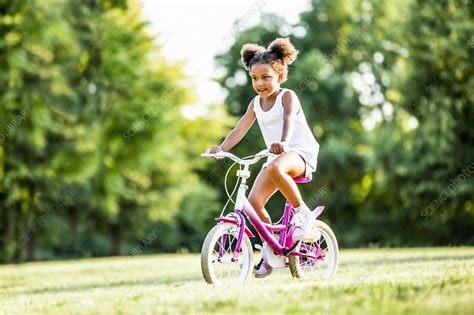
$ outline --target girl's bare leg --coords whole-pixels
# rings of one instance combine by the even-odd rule
[[[248,200],[257,213],[259,217],[263,222],[267,223],[271,223],[271,219],[268,213],[264,207],[268,200],[277,190],[276,186],[270,178],[268,174],[267,168],[261,170],[257,177],[249,194]]]
[[[303,204],[303,200],[296,183],[294,181],[292,177],[303,176],[305,172],[305,164],[302,158],[295,151],[290,151],[278,155],[266,168],[268,176],[276,187],[277,187],[294,208],[296,208]]]

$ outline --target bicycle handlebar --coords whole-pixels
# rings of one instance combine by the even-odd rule
[[[222,151],[219,152],[214,154],[206,153],[202,153],[201,156],[204,157],[227,158],[229,158],[235,162],[241,165],[251,165],[256,163],[262,158],[270,156],[274,156],[275,155],[268,150],[270,149],[265,149],[255,154],[253,159],[249,160],[242,159],[231,153]]]

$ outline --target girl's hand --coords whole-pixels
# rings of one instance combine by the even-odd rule
[[[280,142],[274,143],[271,145],[270,152],[275,154],[279,154],[290,151],[289,150],[289,147],[287,142],[286,141],[282,141]]]
[[[206,151],[211,154],[215,154],[224,150],[219,146],[215,145],[213,146],[212,146]],[[216,159],[223,159],[221,158],[217,158],[213,157]]]

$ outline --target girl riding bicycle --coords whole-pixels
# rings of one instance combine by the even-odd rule
[[[257,120],[266,145],[277,157],[269,157],[259,173],[250,192],[248,199],[263,222],[271,223],[271,219],[264,206],[271,197],[278,189],[291,204],[295,211],[292,222],[297,226],[292,238],[296,240],[304,239],[305,233],[314,222],[315,216],[304,202],[293,177],[311,177],[316,170],[319,145],[315,139],[308,125],[301,105],[297,96],[292,90],[281,88],[280,84],[286,81],[289,66],[296,58],[298,52],[287,38],[277,38],[266,48],[253,44],[246,44],[242,47],[241,56],[245,69],[249,71],[252,81],[252,86],[258,95],[251,100],[246,112],[239,121],[236,126],[227,136],[220,146],[213,146],[207,150],[212,154],[222,151],[228,151],[241,141],[256,119]],[[258,268],[255,272],[255,277],[264,277],[270,274],[272,269],[266,262],[260,261]]]

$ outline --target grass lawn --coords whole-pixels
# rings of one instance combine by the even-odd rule
[[[90,259],[68,261],[29,263],[18,265],[0,265],[0,314],[29,314],[34,313],[67,314],[89,313],[98,314],[141,314],[184,313],[197,314],[220,313],[256,313],[361,314],[474,314],[474,248],[470,247],[454,248],[370,249],[341,250],[339,271],[333,278],[311,282],[292,279],[289,269],[275,270],[272,275],[264,279],[252,279],[244,286],[229,288],[217,288],[206,284],[201,277],[199,254],[155,255],[151,256]]]

